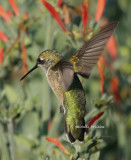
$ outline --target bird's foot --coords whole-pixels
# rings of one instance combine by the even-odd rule
[[[65,114],[66,114],[66,111],[65,106],[64,108],[61,104],[59,108],[60,108],[60,113]]]

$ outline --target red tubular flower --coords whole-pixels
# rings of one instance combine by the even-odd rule
[[[7,14],[10,18],[14,16],[12,12],[9,10],[6,11]]]
[[[88,125],[88,129],[101,117],[104,113],[105,112],[100,112],[100,113],[96,115],[89,121]]]
[[[64,15],[64,21],[65,25],[71,24],[70,23],[71,20],[69,10],[67,6],[65,5],[63,5],[61,9]]]
[[[10,18],[7,14],[5,10],[3,9],[1,5],[0,6],[0,15],[5,21],[10,22],[11,22]]]
[[[117,57],[117,44],[114,36],[111,36],[111,37],[107,44],[107,48],[109,52],[112,59],[116,59]]]
[[[0,30],[0,39],[5,42],[8,42],[9,40],[6,35],[2,32]]]
[[[86,31],[86,27],[88,20],[88,15],[87,11],[88,7],[87,0],[85,0],[84,4],[80,7],[82,7],[82,14],[83,28],[83,36],[85,36]]]
[[[107,59],[104,59],[104,63],[107,68],[112,71],[114,71],[114,69],[111,64]]]
[[[0,66],[2,64],[4,51],[3,48],[0,48]]]
[[[101,18],[102,14],[103,14],[106,2],[106,0],[98,0],[97,6],[96,17],[96,22],[98,22]]]
[[[117,57],[117,45],[115,37],[112,35],[108,42],[106,46],[108,51],[110,54],[111,58],[115,60]],[[108,19],[104,19],[103,21],[103,25],[105,25],[109,24],[109,23]]]
[[[105,93],[104,92],[104,70],[103,72],[104,68],[104,60],[103,56],[101,56],[97,64],[100,77],[101,81],[101,87],[100,91],[101,89],[101,94]]]
[[[51,14],[61,27],[64,32],[68,33],[68,32],[63,23],[59,15],[56,11],[47,1],[43,0],[42,1],[42,2],[47,9],[48,9]]]
[[[19,10],[17,5],[14,0],[8,0],[11,6],[14,11],[15,15],[18,16],[19,14]]]
[[[52,121],[51,119],[48,123],[48,132],[49,132],[52,125]]]
[[[58,139],[49,137],[46,137],[46,140],[55,144],[57,145],[55,146],[58,146],[64,153],[68,154],[68,150],[64,147]]]
[[[27,68],[27,62],[26,64],[27,60],[26,51],[26,47],[24,43],[24,39],[21,46],[22,54],[22,61],[23,65],[22,66],[23,76],[26,72],[27,74],[28,69]]]
[[[60,7],[63,2],[63,0],[58,0],[57,7]]]
[[[112,77],[110,84],[111,91],[114,97],[114,99],[117,105],[120,105],[120,101],[119,90],[119,81],[117,77],[115,76],[116,77]]]

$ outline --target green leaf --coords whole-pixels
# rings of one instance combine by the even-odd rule
[[[8,99],[11,104],[14,103],[19,99],[18,92],[16,92],[16,90],[10,85],[5,85],[5,87],[6,95]]]
[[[99,150],[98,152],[91,154],[90,159],[91,160],[98,160],[100,155],[100,154]]]
[[[39,118],[37,113],[35,112],[31,112],[27,113],[19,123],[18,128],[17,128],[19,133],[21,133],[29,138],[33,139],[37,137],[39,134]]]

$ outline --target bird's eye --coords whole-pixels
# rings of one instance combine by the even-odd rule
[[[44,61],[44,59],[42,58],[38,58],[37,62],[38,60],[38,63],[43,63]]]

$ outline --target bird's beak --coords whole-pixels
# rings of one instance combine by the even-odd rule
[[[20,80],[20,81],[24,79],[27,75],[37,68],[38,68],[38,67],[37,63],[33,68],[28,71]]]

